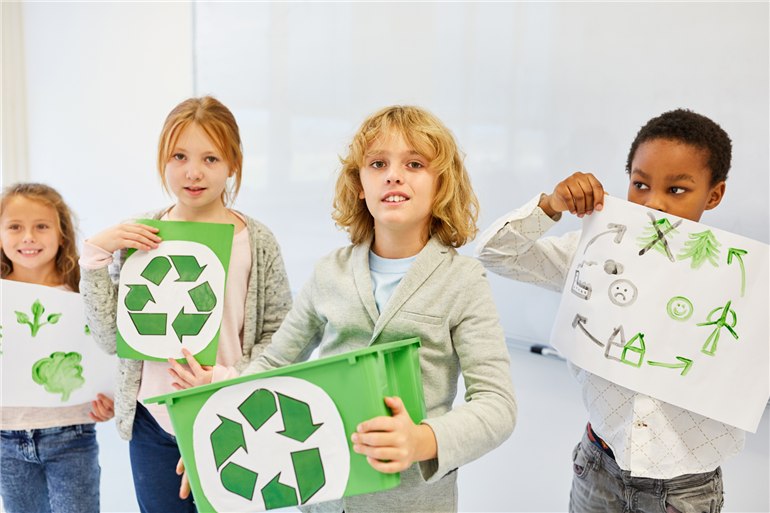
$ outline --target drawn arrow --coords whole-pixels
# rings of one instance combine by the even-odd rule
[[[587,323],[587,318],[577,313],[572,323],[572,327],[574,328],[579,326],[580,328],[588,338],[601,347],[604,347],[604,344],[590,333],[585,327],[585,323]]]
[[[310,408],[308,404],[293,398],[277,393],[284,424],[284,430],[278,433],[300,442],[304,442],[323,424],[313,424]]]
[[[175,280],[178,282],[195,282],[206,267],[206,265],[200,267],[195,256],[189,255],[179,255],[170,257],[179,275],[179,279]]]
[[[302,504],[306,503],[310,498],[326,484],[323,464],[320,456],[320,452],[318,448],[305,450],[292,453],[291,457],[299,490],[300,500]]]
[[[141,335],[165,335],[167,326],[167,315],[164,313],[139,313],[129,312],[129,315],[137,331]]]
[[[238,408],[238,409],[255,431],[258,430],[277,412],[277,408],[274,396],[270,391],[264,389],[260,389],[253,392]]]
[[[616,244],[620,243],[627,229],[625,225],[618,224],[614,223],[608,223],[607,228],[608,226],[609,230],[600,233],[593,237],[586,245],[584,252],[585,253],[590,245],[591,245],[600,237],[606,234],[615,233],[615,236],[613,240]]]
[[[247,452],[246,442],[244,437],[243,428],[239,423],[231,420],[220,415],[217,415],[222,423],[212,432],[210,436],[217,469],[233,454],[241,447]]]
[[[143,271],[142,270],[141,276],[156,285],[160,285],[163,280],[170,269],[171,265],[165,257],[159,256],[154,258],[153,258]]]
[[[266,510],[282,507],[295,506],[298,504],[295,488],[279,482],[280,476],[279,472],[261,491]]]
[[[213,310],[217,303],[217,298],[208,282],[203,282],[202,284],[195,287],[188,292],[196,308],[200,312],[209,312]]]
[[[182,307],[172,323],[172,327],[178,338],[181,344],[183,336],[193,336],[198,335],[211,314],[210,313],[200,314],[190,314],[184,313],[184,309]]]
[[[127,285],[129,290],[125,298],[125,305],[128,310],[139,311],[143,310],[146,304],[150,302],[156,303],[149,289],[146,285],[140,284],[138,285]]]
[[[678,356],[675,358],[681,362],[677,364],[673,363],[669,363],[650,361],[646,361],[649,365],[662,367],[667,368],[677,369],[681,368],[682,372],[679,374],[682,376],[686,375],[689,371],[692,366],[693,360],[684,357]]]
[[[741,274],[741,296],[744,296],[745,290],[745,270],[744,263],[741,257],[749,252],[743,249],[735,248],[729,248],[727,255],[727,264],[730,265],[734,257],[738,260],[740,268]]]
[[[222,469],[220,479],[225,489],[242,497],[248,500],[252,500],[256,483],[257,482],[258,474],[248,469],[231,462]]]

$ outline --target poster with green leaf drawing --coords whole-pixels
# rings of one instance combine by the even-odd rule
[[[112,397],[117,366],[117,358],[100,350],[90,334],[83,329],[86,324],[81,295],[61,289],[0,279],[2,302],[2,351],[0,357],[2,372],[3,406],[16,407],[57,407],[91,402],[99,392]]]
[[[576,255],[570,267],[550,341],[567,359],[584,369],[630,389],[754,433],[770,396],[770,340],[769,310],[770,253],[767,244],[608,196],[603,210],[583,218],[583,231]]]
[[[234,231],[234,225],[150,220],[137,221],[160,229],[159,234],[163,241],[158,248],[150,251],[131,250],[121,270],[118,292],[117,319],[117,350],[120,357],[132,359],[164,361],[168,358],[183,359],[182,348],[187,348],[201,364],[211,365],[215,363],[224,302],[225,287]]]

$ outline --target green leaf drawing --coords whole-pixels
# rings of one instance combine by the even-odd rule
[[[719,248],[721,245],[710,230],[706,230],[702,232],[689,234],[689,239],[682,250],[677,257],[680,261],[691,257],[691,268],[696,269],[700,268],[706,261],[710,262],[714,267],[718,267],[718,256],[720,252]]]
[[[89,326],[86,323],[84,326],[84,332],[86,335],[90,335],[91,334],[91,330]]]
[[[38,384],[42,385],[48,393],[61,394],[61,402],[67,401],[73,391],[83,386],[85,380],[82,375],[83,369],[80,364],[82,357],[78,352],[54,352],[48,357],[39,360],[32,366],[32,379]]]
[[[23,312],[15,311],[17,319],[17,323],[28,325],[30,328],[32,338],[35,337],[39,331],[41,327],[47,324],[56,324],[62,316],[61,312],[48,315],[47,320],[43,322],[40,322],[46,308],[36,298],[31,307],[31,313],[34,315],[32,321],[27,314]]]

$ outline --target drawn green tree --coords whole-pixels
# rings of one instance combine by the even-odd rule
[[[18,311],[14,311],[17,319],[17,323],[28,325],[30,329],[32,337],[35,337],[39,331],[41,327],[47,324],[56,324],[63,314],[59,313],[49,314],[44,322],[40,322],[45,312],[45,307],[36,299],[32,305],[31,309],[32,317],[32,321],[26,313]]]
[[[689,234],[689,240],[685,242],[685,246],[677,257],[680,261],[689,258],[691,259],[691,268],[696,269],[700,268],[708,260],[714,267],[718,267],[718,256],[720,252],[719,248],[721,245],[710,230],[706,230],[702,232]]]
[[[642,249],[655,241],[653,247],[651,248],[666,256],[665,238],[661,238],[658,234],[658,230],[665,234],[675,234],[679,232],[672,225],[668,218],[664,217],[653,222],[652,221],[646,226],[643,234],[637,238],[637,242]]]
[[[48,393],[62,394],[61,402],[66,402],[72,392],[83,385],[85,381],[82,375],[83,369],[80,364],[82,357],[80,353],[74,352],[54,352],[48,357],[39,360],[32,366],[32,379],[38,384],[42,385]]]

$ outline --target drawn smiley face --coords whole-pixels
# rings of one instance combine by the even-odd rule
[[[667,314],[673,319],[679,321],[685,321],[693,315],[694,308],[690,300],[682,296],[675,296],[670,299],[667,305]]]
[[[612,282],[609,287],[608,294],[611,301],[618,306],[627,306],[631,304],[636,300],[638,291],[635,285],[627,279],[620,279]]]

